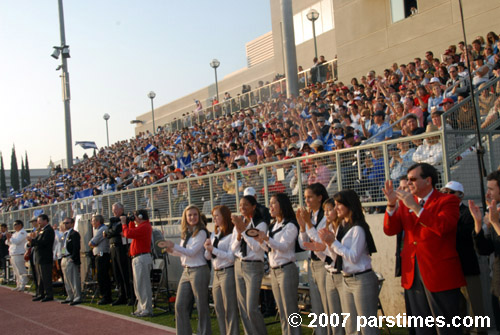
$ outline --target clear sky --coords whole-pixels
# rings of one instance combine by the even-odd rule
[[[66,39],[72,57],[68,59],[71,90],[72,141],[95,141],[99,147],[106,145],[105,113],[110,114],[109,127],[110,144],[134,136],[134,127],[129,121],[150,110],[150,101],[146,94],[152,90],[156,92],[155,106],[160,106],[213,83],[215,74],[209,63],[215,57],[222,63],[218,70],[219,79],[246,66],[245,44],[271,30],[270,9],[269,0],[213,0],[170,1],[162,0],[84,0],[64,0]],[[31,168],[45,168],[51,160],[56,161],[66,158],[64,115],[61,87],[60,72],[55,70],[61,61],[50,57],[54,46],[60,46],[58,0],[0,0],[0,110],[1,114],[0,147],[6,169],[10,169],[11,150],[15,144],[19,169],[26,150]],[[81,158],[85,150],[73,145],[73,155]]]

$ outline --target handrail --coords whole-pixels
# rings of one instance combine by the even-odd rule
[[[225,101],[221,101],[217,104],[204,108],[199,111],[195,111],[196,104],[185,108],[192,108],[192,110],[183,114],[184,118],[177,118],[167,124],[170,131],[182,128],[182,126],[192,126],[192,114],[197,120],[197,124],[206,119],[214,119],[223,114],[228,115],[245,108],[256,106],[260,102],[266,101],[273,97],[273,89],[280,87],[278,92],[282,92],[286,91],[286,78],[282,78],[262,87],[258,87],[248,92],[242,93]],[[311,82],[310,73],[313,68],[321,69],[325,66],[327,74],[326,80],[337,79],[337,58],[315,67],[312,67],[297,73],[299,80],[299,88],[308,86]],[[183,124],[180,127],[179,123]]]

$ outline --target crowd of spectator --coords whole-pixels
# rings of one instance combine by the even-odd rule
[[[155,134],[146,131],[129,140],[124,140],[99,149],[92,157],[87,157],[71,168],[55,170],[49,178],[35,183],[18,194],[12,194],[4,199],[0,206],[2,212],[62,202],[84,196],[106,194],[111,192],[250,166],[315,153],[335,150],[438,130],[443,126],[441,114],[469,95],[471,85],[467,78],[469,71],[473,74],[472,86],[477,90],[485,86],[488,81],[500,76],[500,39],[491,31],[485,39],[478,37],[466,48],[463,42],[448,47],[439,59],[429,50],[423,59],[418,57],[406,64],[395,64],[378,75],[373,69],[359,79],[353,78],[349,86],[335,81],[323,73],[317,59],[312,69],[316,80],[308,86],[301,88],[298,96],[287,98],[285,92],[280,92],[234,113],[228,112],[221,101],[221,114],[173,131],[167,131],[167,127],[159,127]],[[427,162],[439,168],[442,158],[441,146],[438,137],[400,144],[391,151],[391,178],[397,180],[403,171],[414,162]],[[479,98],[483,127],[489,126],[499,118],[500,106],[500,80],[497,85],[482,92]],[[472,129],[475,121],[469,108],[462,108],[453,120],[445,122],[445,126],[460,129]],[[330,178],[330,172],[320,166],[307,176],[308,183],[326,183]],[[380,159],[378,150],[371,150],[372,156],[366,160],[366,170],[378,165]],[[469,60],[472,68],[466,68]],[[225,94],[224,101],[231,97]],[[199,113],[203,113],[201,103]]]

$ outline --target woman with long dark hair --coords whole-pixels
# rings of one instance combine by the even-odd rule
[[[231,212],[227,206],[223,205],[212,208],[212,216],[215,227],[210,239],[207,239],[205,243],[205,258],[211,261],[214,272],[212,284],[212,292],[219,328],[220,334],[239,335],[239,325],[237,301],[234,271],[234,255],[231,250],[231,239],[234,226],[231,220]]]
[[[259,308],[259,303],[260,289],[264,272],[264,251],[257,240],[247,235],[247,230],[254,229],[267,233],[267,225],[256,210],[257,204],[255,197],[248,195],[241,198],[239,206],[240,216],[233,215],[232,220],[235,228],[233,232],[231,249],[235,256],[235,276],[238,305],[245,333],[251,335],[265,335],[267,332],[263,316]]]
[[[307,186],[304,192],[304,198],[308,209],[300,208],[297,212],[297,219],[300,227],[299,238],[299,244],[305,250],[304,242],[322,242],[317,232],[326,226],[326,220],[322,206],[324,202],[328,199],[328,194],[326,188],[320,183],[315,183]],[[308,277],[311,302],[311,311],[317,315],[324,313],[329,314],[326,296],[326,277],[325,260],[327,262],[326,253],[318,251],[311,251],[308,260]],[[331,332],[329,327],[317,327],[315,330],[316,334],[323,335]]]
[[[288,323],[288,318],[291,314],[298,313],[298,304],[297,306],[298,295],[299,273],[296,264],[295,246],[297,239],[299,230],[295,214],[290,200],[286,194],[279,193],[271,197],[270,202],[270,213],[273,220],[270,226],[267,234],[261,231],[256,239],[264,250],[269,252],[269,260],[272,290],[279,312],[282,330],[282,334],[301,334],[301,327],[293,327]]]
[[[327,304],[330,315],[334,313],[339,317],[336,319],[332,319],[333,324],[331,323],[333,335],[341,335],[345,334],[345,330],[342,326],[342,306],[341,302],[343,282],[343,276],[341,271],[336,268],[340,265],[336,261],[336,254],[322,242],[306,242],[304,244],[308,250],[325,252],[331,259],[329,262],[325,263],[326,273],[326,284]],[[335,207],[335,202],[333,198],[328,198],[323,204],[323,208],[326,220],[326,226],[324,229],[337,233],[342,221],[338,216]],[[337,326],[334,325],[338,322]]]
[[[167,252],[175,256],[179,256],[184,269],[178,285],[175,304],[176,328],[178,334],[190,335],[193,333],[190,321],[191,308],[194,300],[196,304],[198,312],[198,334],[211,334],[210,312],[209,309],[208,289],[210,277],[210,270],[204,255],[204,244],[208,236],[208,232],[205,227],[205,223],[203,219],[200,210],[195,205],[190,205],[183,210],[181,225],[181,240],[179,245],[167,240]]]
[[[356,333],[356,325],[354,321],[358,315],[368,318],[377,316],[378,298],[378,279],[371,265],[371,254],[376,252],[374,240],[365,218],[359,197],[355,191],[349,189],[338,192],[333,197],[338,218],[342,220],[340,227],[336,233],[327,229],[322,229],[319,233],[320,238],[336,256],[336,269],[342,271],[343,279],[342,295],[341,299],[343,312],[351,314],[346,324],[346,330],[348,334]],[[369,326],[362,328],[362,334],[378,334],[378,328]]]

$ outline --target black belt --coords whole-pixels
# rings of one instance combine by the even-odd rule
[[[140,253],[133,256],[132,255],[132,259],[133,259],[142,255],[151,254],[148,252],[144,253]]]
[[[183,266],[184,268],[189,269],[195,269],[203,267],[209,265],[207,264],[203,265],[195,266]]]
[[[285,264],[270,268],[273,270],[281,269],[285,267],[286,266],[291,265],[289,264],[294,264],[294,262],[287,262],[289,263],[285,263]]]
[[[347,277],[352,277],[367,273],[368,273],[372,271],[372,269],[370,269],[360,272],[352,274],[345,274],[342,276]]]
[[[70,257],[72,255],[63,255],[62,258]]]
[[[262,263],[262,261],[260,260],[254,260],[240,259],[242,262],[255,263]]]
[[[215,269],[213,270],[218,272],[220,271],[224,271],[231,268],[234,268],[234,265],[232,265],[219,269]]]
[[[124,245],[121,243],[110,243],[110,246],[113,247],[119,247]]]

